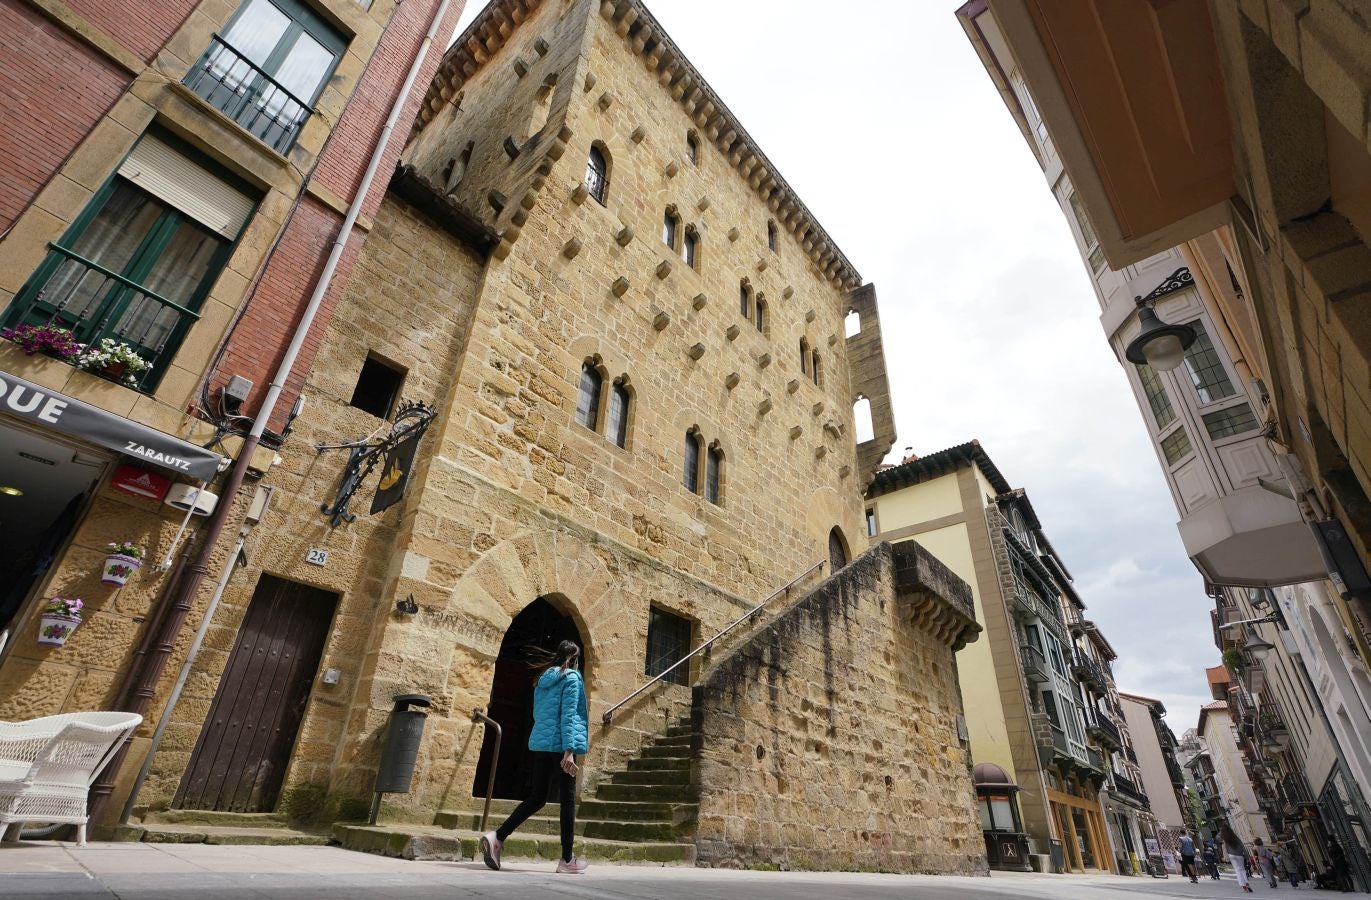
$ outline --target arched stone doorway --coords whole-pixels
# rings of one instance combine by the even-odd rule
[[[835,526],[830,530],[828,538],[828,551],[830,566],[830,573],[834,573],[846,566],[849,560],[849,554],[846,541],[839,528]]]
[[[540,671],[529,666],[527,651],[534,647],[552,651],[563,640],[572,640],[582,648],[582,667],[588,648],[575,621],[548,597],[539,597],[523,609],[512,621],[503,638],[496,661],[487,714],[502,726],[503,736],[500,757],[497,765],[493,796],[498,799],[523,799],[526,794],[529,765],[528,737],[533,723],[533,685]],[[494,733],[486,730],[473,784],[473,796],[484,797],[494,753]]]

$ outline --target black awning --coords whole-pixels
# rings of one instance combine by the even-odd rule
[[[213,478],[225,459],[220,455],[116,414],[105,411],[55,391],[32,383],[6,372],[0,371],[0,412],[71,435],[138,460],[203,482]]]

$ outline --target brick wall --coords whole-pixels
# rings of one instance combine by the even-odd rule
[[[212,388],[220,386],[232,375],[241,375],[255,382],[246,409],[253,412],[261,402],[335,240],[344,216],[310,196],[306,197],[292,217],[237,327],[232,332],[217,370],[210,375]],[[324,148],[315,177],[319,183],[349,203],[371,156],[376,139],[438,5],[434,2],[399,4],[344,115]],[[269,426],[279,430],[308,372],[343,291],[366,233],[358,229],[352,236],[335,273],[330,288]],[[398,121],[402,123],[382,162],[362,215],[375,216],[422,92],[415,91]],[[453,2],[415,85],[426,85],[435,70],[465,3]]]
[[[720,662],[693,692],[700,795],[698,858],[704,865],[984,873],[986,865],[966,750],[959,743],[954,723],[962,708],[952,648],[912,621],[911,606],[931,593],[967,612],[971,590],[914,542],[876,545]]]
[[[0,68],[0,158],[4,159],[5,178],[0,179],[0,233],[7,229],[118,97],[129,82],[129,76],[67,35],[62,29],[21,3],[0,4],[0,58],[6,61]],[[38,120],[46,123],[41,131],[33,126]]]
[[[181,24],[199,4],[199,0],[66,0],[67,7],[146,62],[151,62],[159,50]]]

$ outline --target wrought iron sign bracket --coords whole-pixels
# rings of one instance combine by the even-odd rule
[[[1194,278],[1188,267],[1182,266],[1166,278],[1146,296],[1135,296],[1135,302],[1137,306],[1152,305],[1162,297],[1174,292],[1194,285]]]
[[[388,452],[407,440],[418,440],[430,425],[436,413],[435,407],[422,402],[402,401],[396,411],[390,433],[379,440],[372,441],[367,438],[336,445],[316,444],[315,448],[318,453],[334,450],[347,449],[349,454],[333,503],[320,504],[321,512],[330,517],[330,528],[336,528],[341,524],[354,522],[358,516],[349,510],[349,504],[367,477]]]

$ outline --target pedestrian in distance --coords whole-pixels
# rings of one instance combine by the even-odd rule
[[[1281,861],[1287,879],[1293,888],[1298,888],[1299,884],[1299,867],[1296,862],[1296,851],[1288,849],[1287,852],[1281,855]]]
[[[1219,880],[1218,859],[1217,849],[1212,839],[1205,843],[1202,853],[1202,859],[1207,873],[1212,880]]]
[[[1247,869],[1246,850],[1241,840],[1226,821],[1220,825],[1220,838],[1223,843],[1224,851],[1228,858],[1240,886],[1244,892],[1252,892],[1247,875]]]
[[[1347,858],[1345,853],[1336,839],[1329,837],[1327,845],[1327,849],[1330,861],[1330,869],[1338,890],[1348,893],[1351,889]]]
[[[1270,887],[1274,888],[1278,887],[1278,880],[1276,874],[1276,863],[1275,858],[1270,848],[1264,845],[1262,838],[1258,837],[1254,840],[1255,852],[1261,873],[1268,883]]]
[[[531,653],[531,667],[543,669],[534,684],[534,723],[527,745],[534,758],[530,792],[502,825],[482,836],[480,844],[486,865],[493,870],[500,870],[503,843],[517,828],[546,804],[550,786],[555,783],[559,791],[561,856],[556,869],[558,874],[582,874],[588,863],[574,856],[576,756],[588,753],[588,708],[583,680],[578,668],[582,651],[574,642],[563,640],[554,653],[536,650]]]
[[[1196,847],[1193,839],[1187,832],[1180,837],[1177,845],[1181,860],[1181,875],[1188,877],[1191,883],[1198,883],[1198,878],[1195,866]]]

